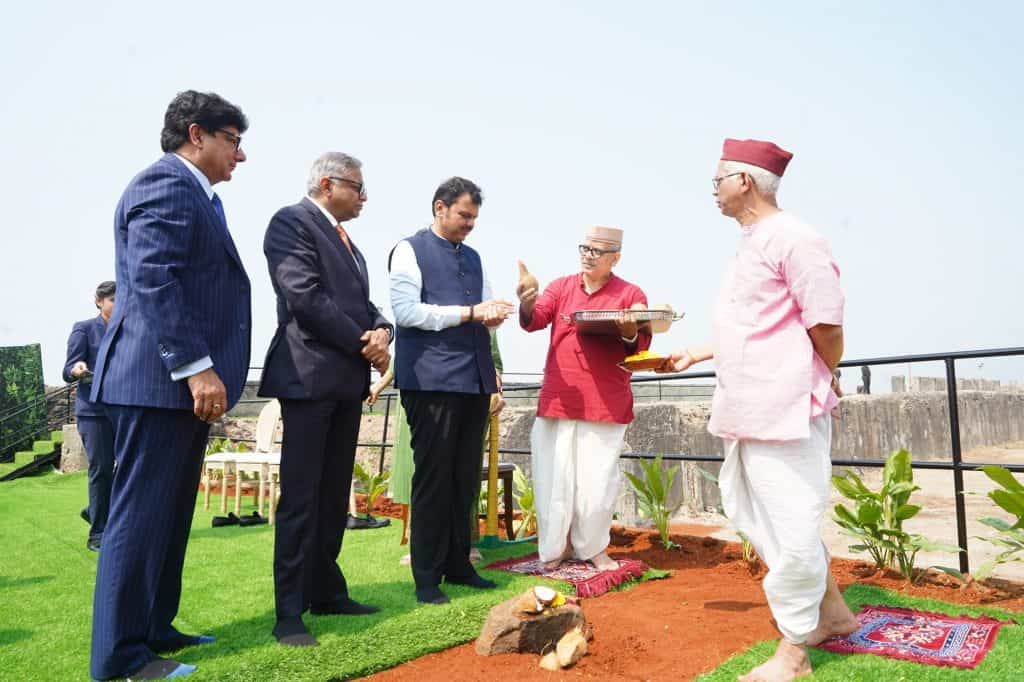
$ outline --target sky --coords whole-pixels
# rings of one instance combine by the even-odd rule
[[[439,182],[453,174],[471,178],[484,189],[484,204],[469,244],[480,252],[497,295],[513,299],[519,258],[545,283],[578,270],[577,246],[589,224],[617,225],[626,231],[618,275],[641,286],[652,303],[667,303],[687,315],[651,347],[662,352],[709,341],[712,302],[739,237],[738,225],[716,211],[710,184],[724,137],[768,139],[795,153],[781,185],[779,202],[827,236],[843,274],[847,358],[1024,345],[1022,218],[1015,196],[1024,179],[1024,138],[1019,131],[1024,65],[1017,29],[1024,21],[1024,4],[1009,2],[557,2],[226,3],[54,2],[16,3],[5,10],[5,39],[0,44],[0,125],[5,131],[0,179],[6,216],[0,228],[0,290],[6,292],[6,314],[0,317],[0,346],[41,342],[46,382],[58,384],[71,324],[92,316],[95,284],[114,277],[112,212],[129,179],[160,156],[159,134],[166,105],[182,89],[215,91],[241,107],[251,121],[242,146],[248,156],[229,183],[219,185],[232,234],[253,284],[253,365],[260,366],[276,325],[274,297],[260,246],[273,211],[301,199],[310,164],[323,151],[343,151],[362,159],[369,202],[348,231],[370,263],[371,297],[390,317],[385,260],[393,244],[430,223],[430,198]],[[498,331],[506,369],[528,373],[542,370],[548,335],[525,333],[512,321]],[[960,375],[1023,379],[1024,360],[960,363]],[[912,369],[915,375],[942,375],[940,365]]]

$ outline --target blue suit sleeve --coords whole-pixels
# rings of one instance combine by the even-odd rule
[[[314,240],[294,216],[279,211],[271,220],[264,239],[264,250],[271,278],[300,327],[315,336],[317,340],[352,354],[359,354],[365,344],[360,338],[365,331],[326,294],[320,282],[318,255]]]
[[[88,334],[84,327],[77,323],[73,326],[72,332],[68,337],[66,362],[63,371],[63,378],[65,382],[71,383],[77,380],[70,373],[74,365],[80,361],[87,361],[88,353]]]
[[[170,371],[211,354],[195,320],[193,311],[188,306],[180,279],[187,267],[198,207],[193,197],[194,191],[183,178],[160,177],[144,190],[144,198],[129,209],[127,229],[127,265],[134,296],[145,324],[154,331],[158,341],[158,350],[164,366]]]

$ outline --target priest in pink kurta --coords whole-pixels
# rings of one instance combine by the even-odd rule
[[[749,539],[770,570],[762,585],[782,638],[775,656],[740,679],[749,682],[792,679],[812,672],[805,648],[835,634],[847,634],[858,627],[828,569],[829,558],[821,538],[821,525],[827,505],[830,482],[831,410],[839,403],[832,373],[842,356],[844,296],[839,283],[839,269],[824,238],[803,221],[778,207],[775,194],[792,155],[769,141],[726,140],[713,184],[720,212],[738,221],[741,231],[736,253],[727,268],[714,312],[712,345],[674,353],[661,370],[677,372],[714,357],[717,378],[709,430],[724,440],[726,457],[719,478],[724,510],[737,529]]]
[[[575,311],[646,308],[647,298],[640,288],[616,276],[612,271],[621,256],[622,231],[616,228],[593,227],[579,246],[581,271],[552,281],[540,296],[536,290],[519,288],[521,327],[529,332],[552,328],[536,420],[531,434],[532,468],[538,526],[540,558],[552,568],[571,557],[590,561],[601,570],[614,570],[619,565],[605,554],[619,485],[619,461],[626,428],[633,418],[630,374],[617,366],[626,356],[648,348],[652,337],[623,311],[616,323],[617,331],[611,335],[584,335],[571,320]]]

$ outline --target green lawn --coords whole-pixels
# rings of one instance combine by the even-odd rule
[[[504,572],[482,571],[500,584],[497,590],[481,591],[453,586],[445,588],[453,602],[444,606],[420,606],[415,600],[409,568],[398,563],[406,549],[398,544],[400,524],[381,530],[347,532],[341,561],[353,598],[380,606],[381,613],[365,617],[306,617],[307,624],[322,644],[314,649],[288,649],[277,644],[269,633],[274,623],[272,568],[273,530],[270,526],[210,528],[210,518],[220,512],[216,497],[209,512],[202,511],[200,493],[185,565],[183,599],[176,624],[182,632],[215,634],[217,643],[184,650],[174,657],[200,667],[191,680],[314,680],[345,679],[381,670],[416,657],[474,639],[492,606],[536,583],[537,579]],[[62,475],[51,474],[0,484],[0,680],[87,680],[92,598],[97,555],[85,549],[87,527],[77,515],[87,500],[85,473]],[[485,550],[485,561],[536,551],[533,544]]]
[[[815,674],[801,679],[844,682],[854,681],[875,682],[925,682],[953,680],[979,680],[1006,681],[1024,679],[1024,627],[1016,625],[1002,627],[996,642],[982,663],[973,670],[962,670],[913,663],[864,654],[843,655],[811,649],[811,658]],[[879,604],[912,608],[948,614],[987,615],[1004,620],[1019,619],[1020,615],[996,609],[960,606],[938,601],[912,598],[868,585],[852,585],[843,595],[854,613],[864,604]],[[737,677],[769,658],[777,645],[777,641],[759,643],[747,651],[734,657],[712,672],[698,678],[699,682],[733,682]]]

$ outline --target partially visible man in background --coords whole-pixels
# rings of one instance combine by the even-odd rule
[[[90,526],[86,547],[92,551],[99,551],[108,516],[111,489],[114,467],[114,437],[113,428],[102,406],[90,401],[92,377],[98,351],[114,308],[116,285],[114,281],[103,281],[96,289],[94,303],[100,314],[92,318],[75,323],[68,339],[66,363],[63,372],[63,379],[69,383],[77,381],[75,412],[78,432],[82,439],[88,462],[88,507],[82,510],[82,516]]]

